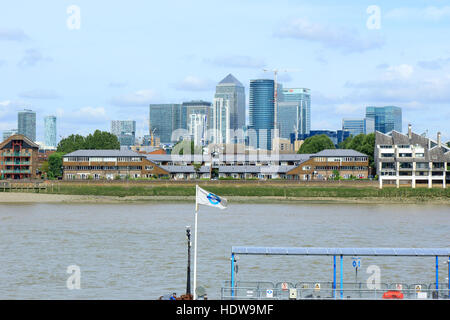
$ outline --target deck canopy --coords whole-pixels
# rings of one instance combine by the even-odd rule
[[[332,248],[310,247],[256,247],[234,246],[232,248],[232,254],[261,255],[310,255],[333,256],[413,256],[450,256],[450,248],[356,248]]]

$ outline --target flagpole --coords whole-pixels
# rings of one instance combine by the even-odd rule
[[[197,283],[197,230],[198,210],[198,206],[197,199],[198,185],[196,185],[196,195],[195,214],[195,220],[194,229],[195,227],[194,234],[194,270],[193,289],[193,299],[197,301],[197,295],[196,291]]]

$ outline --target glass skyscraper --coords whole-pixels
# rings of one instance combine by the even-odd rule
[[[150,132],[154,132],[154,136],[159,137],[162,144],[169,144],[178,141],[180,136],[175,132],[173,138],[171,134],[178,129],[187,129],[186,124],[186,118],[184,123],[182,123],[182,111],[181,104],[150,104],[149,109],[149,124]]]
[[[21,134],[25,136],[35,143],[36,139],[36,112],[31,110],[18,111],[18,134]]]
[[[277,116],[278,128],[281,136],[279,137],[289,139],[291,133],[304,134],[310,134],[311,118],[311,103],[310,90],[305,88],[286,88],[282,90],[282,94],[278,96],[278,103]]]
[[[118,139],[121,146],[131,146],[135,144],[136,121],[132,120],[115,120],[111,121],[111,133],[117,136]]]
[[[375,130],[383,133],[387,133],[393,130],[402,133],[402,110],[400,107],[392,106],[377,107],[373,106],[366,106],[366,118],[370,118],[374,120],[375,126]]]
[[[348,118],[342,120],[342,130],[347,130],[351,135],[355,136],[359,134],[366,134],[373,133],[375,129],[374,122],[374,120],[370,118],[358,119],[348,119]]]
[[[210,128],[216,131],[214,139],[218,143],[233,143],[231,142],[242,143],[235,137],[231,137],[229,134],[230,130],[236,130],[243,129],[245,125],[245,88],[231,73],[217,84],[214,98],[212,114],[209,120]]]
[[[56,127],[56,116],[50,115],[51,116],[47,116],[44,118],[44,122],[45,132],[44,131],[45,137],[44,142],[47,147],[55,147],[57,146],[56,142],[57,140]]]
[[[274,128],[274,81],[269,79],[257,79],[255,80],[250,80],[249,103],[249,124],[248,129],[249,145],[255,148],[270,150],[272,149],[272,131]]]

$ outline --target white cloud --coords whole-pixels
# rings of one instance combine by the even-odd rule
[[[274,35],[283,38],[291,38],[311,41],[320,43],[327,47],[337,48],[341,49],[343,53],[362,52],[369,50],[381,48],[385,43],[384,39],[380,37],[378,33],[374,33],[368,34],[363,37],[357,31],[341,27],[309,22],[308,20],[299,18],[285,23]]]
[[[212,60],[206,59],[204,61],[218,66],[232,68],[261,68],[265,66],[265,63],[263,59],[254,58],[249,56],[235,55],[228,56],[218,57]]]
[[[384,74],[384,78],[388,80],[403,79],[407,79],[411,77],[414,71],[414,70],[413,66],[406,64],[400,64],[402,65],[394,66],[388,66]]]
[[[144,90],[139,90],[132,93],[120,96],[114,97],[111,99],[111,103],[116,106],[124,107],[147,106],[158,98],[158,95],[156,91],[152,89],[142,89]]]
[[[38,49],[27,49],[24,54],[24,55],[20,61],[18,62],[18,66],[23,67],[32,67],[43,62],[50,62],[54,60],[48,56],[44,56]]]
[[[399,8],[395,8],[387,12],[384,16],[384,18],[396,20],[415,20],[438,21],[450,17],[450,6],[437,7],[433,6],[423,8],[403,7]]]
[[[86,106],[88,107],[83,107],[78,110],[74,112],[74,115],[80,118],[105,118],[106,116],[106,112],[104,107],[94,107]]]
[[[26,91],[19,93],[19,97],[23,98],[32,99],[55,99],[59,98],[59,95],[55,92],[51,90],[39,89],[34,89],[32,90]]]
[[[187,76],[182,80],[172,85],[175,89],[185,91],[206,91],[214,89],[214,88],[216,84],[214,81],[208,79],[204,79],[194,76],[189,75],[191,76]]]
[[[9,41],[24,41],[29,39],[29,37],[25,34],[23,30],[19,29],[12,29],[0,28],[0,40]]]

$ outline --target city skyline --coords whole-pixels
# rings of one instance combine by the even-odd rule
[[[85,134],[93,132],[97,128],[108,131],[110,121],[116,119],[136,119],[136,136],[148,134],[148,104],[153,103],[170,103],[195,100],[213,101],[215,85],[230,72],[244,84],[247,109],[250,79],[271,78],[262,68],[300,68],[300,72],[279,73],[279,82],[286,87],[311,88],[311,129],[340,129],[342,118],[364,113],[366,106],[396,105],[403,109],[403,123],[412,123],[419,133],[427,131],[430,137],[440,130],[446,142],[450,139],[445,120],[450,117],[450,45],[439,38],[448,33],[449,23],[448,5],[445,1],[432,4],[425,1],[412,1],[402,5],[379,0],[380,27],[369,29],[367,24],[371,16],[366,9],[374,3],[366,1],[357,2],[347,1],[337,4],[327,1],[316,4],[287,1],[276,2],[212,3],[204,1],[189,4],[178,1],[149,4],[139,0],[124,4],[78,1],[81,20],[80,29],[70,29],[67,24],[69,3],[58,3],[44,8],[37,3],[15,2],[1,5],[0,16],[0,69],[6,80],[0,89],[0,131],[15,129],[17,112],[26,108],[37,112],[37,141],[44,141],[43,115],[54,114],[58,117],[58,138],[74,133]],[[213,44],[218,40],[234,45],[216,48]],[[222,25],[219,21],[232,17],[233,24]],[[183,15],[172,10],[175,5]],[[258,5],[258,15],[251,14]],[[245,28],[250,22],[255,28]],[[153,50],[154,45],[165,50]],[[167,20],[168,11],[174,14]],[[165,29],[164,35],[156,32]],[[142,40],[151,37],[152,41]]]

